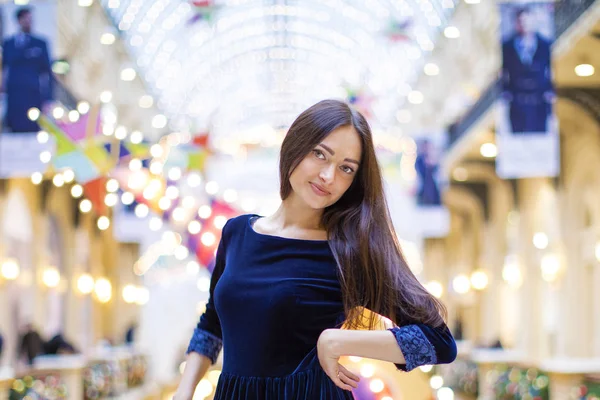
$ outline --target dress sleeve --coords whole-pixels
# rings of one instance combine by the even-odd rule
[[[202,314],[191,338],[186,354],[196,352],[209,358],[214,365],[222,348],[222,335],[220,321],[214,305],[214,291],[217,283],[224,270],[226,262],[226,234],[227,224],[223,227],[223,233],[218,246],[215,262],[215,266],[212,273],[209,294],[209,299],[207,303],[205,312]]]
[[[393,333],[406,361],[406,364],[396,364],[397,368],[404,371],[409,371],[422,365],[449,364],[455,360],[457,353],[456,343],[449,329],[445,323],[436,327],[429,325],[408,320],[404,315],[401,310],[398,310],[398,320],[402,325],[387,330]],[[402,321],[411,321],[407,323],[402,323]]]

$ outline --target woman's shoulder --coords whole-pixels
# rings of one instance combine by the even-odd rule
[[[226,223],[222,231],[222,236],[230,236],[236,232],[238,232],[245,228],[251,218],[258,217],[258,215],[254,214],[243,214],[238,216],[230,218]]]

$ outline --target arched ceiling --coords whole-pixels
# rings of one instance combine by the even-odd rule
[[[102,4],[118,29],[137,64],[138,71],[156,100],[158,106],[170,119],[170,129],[198,131],[210,130],[216,137],[244,141],[248,131],[263,127],[274,129],[288,125],[299,112],[320,99],[346,97],[346,88],[365,90],[371,99],[372,125],[377,129],[386,130],[397,124],[396,112],[404,103],[412,85],[416,83],[428,54],[434,49],[436,40],[453,13],[456,0],[232,0],[215,1],[217,8],[210,20],[192,21],[198,10],[187,0],[102,0]],[[392,41],[387,33],[392,21],[407,24],[403,32],[409,39]]]

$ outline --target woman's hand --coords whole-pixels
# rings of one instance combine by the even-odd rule
[[[337,329],[327,329],[320,334],[317,345],[317,352],[320,364],[324,371],[337,386],[345,390],[351,390],[358,387],[359,377],[347,369],[339,363],[340,354],[336,352],[339,336],[344,331]]]

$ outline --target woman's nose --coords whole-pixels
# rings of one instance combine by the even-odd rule
[[[320,178],[325,182],[330,184],[333,180],[335,172],[335,166],[331,165],[329,165],[321,170],[320,174]]]

